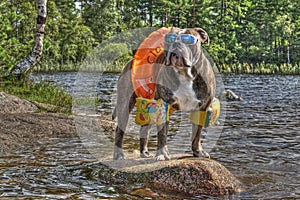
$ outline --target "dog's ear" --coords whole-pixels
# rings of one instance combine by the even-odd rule
[[[200,28],[194,28],[194,30],[198,32],[201,38],[201,43],[204,43],[209,44],[209,37],[207,33],[204,29]]]

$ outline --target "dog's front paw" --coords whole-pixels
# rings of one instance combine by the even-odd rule
[[[156,156],[156,160],[159,161],[171,160],[170,159],[170,157],[169,156],[161,155],[163,154]]]
[[[114,160],[124,160],[125,158],[123,151],[121,148],[115,147],[113,157]]]
[[[210,156],[206,151],[202,150],[196,150],[198,151],[193,151],[194,158],[195,157],[210,158]]]
[[[158,150],[156,155],[156,159],[157,161],[161,161],[170,160],[171,158],[168,151],[167,147],[165,147],[163,148]]]
[[[143,158],[147,158],[152,157],[154,156],[147,151],[144,151],[140,153],[140,157]]]
[[[122,153],[114,153],[113,159],[116,160],[124,160],[125,158],[124,154]]]

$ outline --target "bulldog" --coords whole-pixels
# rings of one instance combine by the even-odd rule
[[[169,33],[164,36],[164,53],[157,57],[154,66],[155,81],[156,87],[154,98],[157,100],[161,99],[171,105],[174,110],[185,112],[202,111],[206,111],[210,105],[215,95],[216,83],[211,63],[205,55],[201,45],[204,43],[209,44],[209,37],[205,30],[201,28],[192,28],[182,29],[173,27]],[[115,133],[115,145],[113,158],[116,160],[124,159],[124,154],[122,148],[123,139],[125,131],[129,118],[129,114],[135,106],[137,96],[134,91],[131,77],[132,61],[126,65],[124,70],[119,77],[117,85],[117,104],[113,114],[113,119],[117,116],[117,127]],[[170,155],[168,151],[167,144],[168,127],[169,123],[166,122],[157,126],[157,147],[156,160],[170,160]],[[196,124],[192,124],[192,149],[194,157],[209,157],[209,154],[203,150],[200,141],[202,126]],[[140,130],[140,157],[150,157],[147,146],[149,131],[151,125],[143,125]]]

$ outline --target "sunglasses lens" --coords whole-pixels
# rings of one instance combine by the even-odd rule
[[[165,42],[168,43],[174,43],[176,41],[177,37],[177,35],[175,34],[168,34],[166,35],[165,36]]]
[[[194,36],[189,34],[181,34],[183,35],[179,35],[180,38],[180,41],[185,44],[191,45],[196,44],[197,40],[198,39]],[[169,33],[171,34],[166,34],[165,37],[164,41],[167,43],[174,43],[177,39],[178,37],[178,35],[176,34]]]
[[[197,38],[196,40],[195,36],[191,35],[181,35],[180,38],[181,36],[181,41],[186,44],[195,44],[197,42]]]

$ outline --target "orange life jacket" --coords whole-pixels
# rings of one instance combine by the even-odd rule
[[[155,86],[155,78],[153,74],[153,68],[156,58],[163,53],[164,41],[164,35],[168,33],[172,29],[163,27],[153,32],[141,43],[134,56],[132,64],[132,81],[135,93],[138,97],[142,97],[150,99],[154,98]]]

